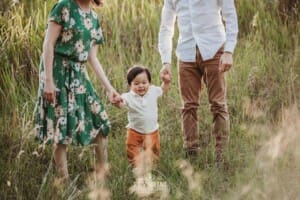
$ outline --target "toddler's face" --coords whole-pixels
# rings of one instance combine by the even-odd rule
[[[141,96],[144,96],[147,92],[149,88],[150,84],[149,79],[148,81],[147,74],[144,72],[139,74],[133,79],[132,83],[131,81],[130,90],[131,90],[137,94]]]

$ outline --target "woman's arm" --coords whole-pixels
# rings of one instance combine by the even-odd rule
[[[51,20],[48,24],[47,30],[46,31],[46,35],[43,44],[43,61],[45,69],[45,77],[44,94],[43,94],[45,99],[50,102],[53,103],[55,102],[55,95],[56,97],[55,91],[55,87],[53,77],[53,66],[54,50],[55,44],[60,34],[62,27],[62,26],[52,21]]]
[[[101,84],[105,87],[106,90],[109,95],[110,102],[114,104],[119,102],[121,101],[121,97],[120,96],[112,86],[106,76],[101,64],[100,63],[97,57],[98,47],[97,45],[94,45],[91,49],[89,53],[88,60],[89,63],[99,79],[100,79]]]

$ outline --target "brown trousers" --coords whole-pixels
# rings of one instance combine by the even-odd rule
[[[227,142],[229,131],[229,117],[226,100],[226,87],[225,83],[224,72],[219,72],[219,67],[220,57],[223,53],[223,47],[219,49],[214,58],[204,61],[202,59],[199,51],[197,47],[196,62],[187,62],[179,61],[179,81],[181,96],[183,101],[182,118],[184,145],[185,150],[190,151],[199,147],[198,120],[197,111],[199,106],[201,89],[202,89],[202,79],[206,86],[210,105],[210,109],[213,115],[213,123],[212,132],[216,139],[216,149],[217,157],[219,156]]]
[[[159,158],[160,152],[160,140],[159,131],[157,130],[150,134],[142,134],[132,129],[128,128],[127,131],[126,149],[128,161],[134,167],[140,166],[144,164],[148,165],[152,165],[155,160],[156,162]]]

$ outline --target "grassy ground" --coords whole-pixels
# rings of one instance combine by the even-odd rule
[[[161,161],[154,171],[158,178],[167,182],[168,189],[156,194],[148,199],[300,199],[299,170],[300,166],[299,131],[300,117],[299,113],[300,31],[300,22],[297,10],[288,21],[281,21],[277,9],[276,1],[240,0],[236,2],[240,30],[238,43],[234,57],[234,66],[227,76],[229,109],[231,114],[231,130],[229,150],[226,156],[229,165],[227,170],[219,170],[214,164],[214,141],[210,134],[211,118],[205,88],[202,95],[199,126],[203,148],[203,153],[194,161],[183,159],[180,117],[180,109],[181,105],[177,83],[174,78],[171,89],[167,96],[162,98],[159,103],[159,121],[161,129]],[[67,185],[61,185],[55,177],[55,170],[50,146],[39,146],[33,139],[33,119],[38,81],[38,66],[44,34],[45,24],[49,10],[55,1],[11,1],[5,0],[0,3],[0,119],[0,179],[0,199],[98,199],[138,199],[137,195],[130,194],[128,190],[133,183],[134,178],[126,159],[125,148],[125,136],[126,114],[124,110],[118,110],[107,103],[107,109],[114,127],[109,138],[109,173],[104,184],[97,184],[90,176],[95,159],[92,147],[69,147],[68,152],[69,169],[72,181]],[[157,39],[162,1],[111,0],[106,2],[105,6],[97,11],[101,17],[106,43],[100,48],[99,57],[112,84],[121,92],[126,92],[125,72],[132,64],[139,63],[148,66],[151,70],[155,84],[160,84],[158,73],[161,66],[157,46]],[[106,103],[105,93],[91,73],[95,86]],[[172,71],[176,78],[177,71],[175,63]]]

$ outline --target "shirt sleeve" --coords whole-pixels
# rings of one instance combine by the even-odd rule
[[[171,63],[172,53],[172,49],[173,43],[172,45],[172,40],[174,33],[174,26],[176,18],[175,8],[172,0],[164,0],[164,4],[162,10],[161,17],[161,21],[159,33],[158,44],[159,51],[161,58],[162,63]]]
[[[53,21],[57,23],[58,24],[63,26],[65,23],[69,21],[70,17],[70,7],[64,2],[57,2],[52,8],[49,14],[48,19],[48,24],[51,21]]]
[[[156,95],[158,97],[162,96],[163,92],[162,88],[157,86],[152,86],[152,89],[153,91]]]
[[[121,97],[127,107],[128,105],[128,97],[127,93],[123,93],[122,95],[121,93]]]
[[[225,22],[226,30],[226,36],[225,51],[233,52],[237,42],[238,26],[238,24],[236,10],[234,3],[234,0],[221,0],[221,4],[222,16]]]

